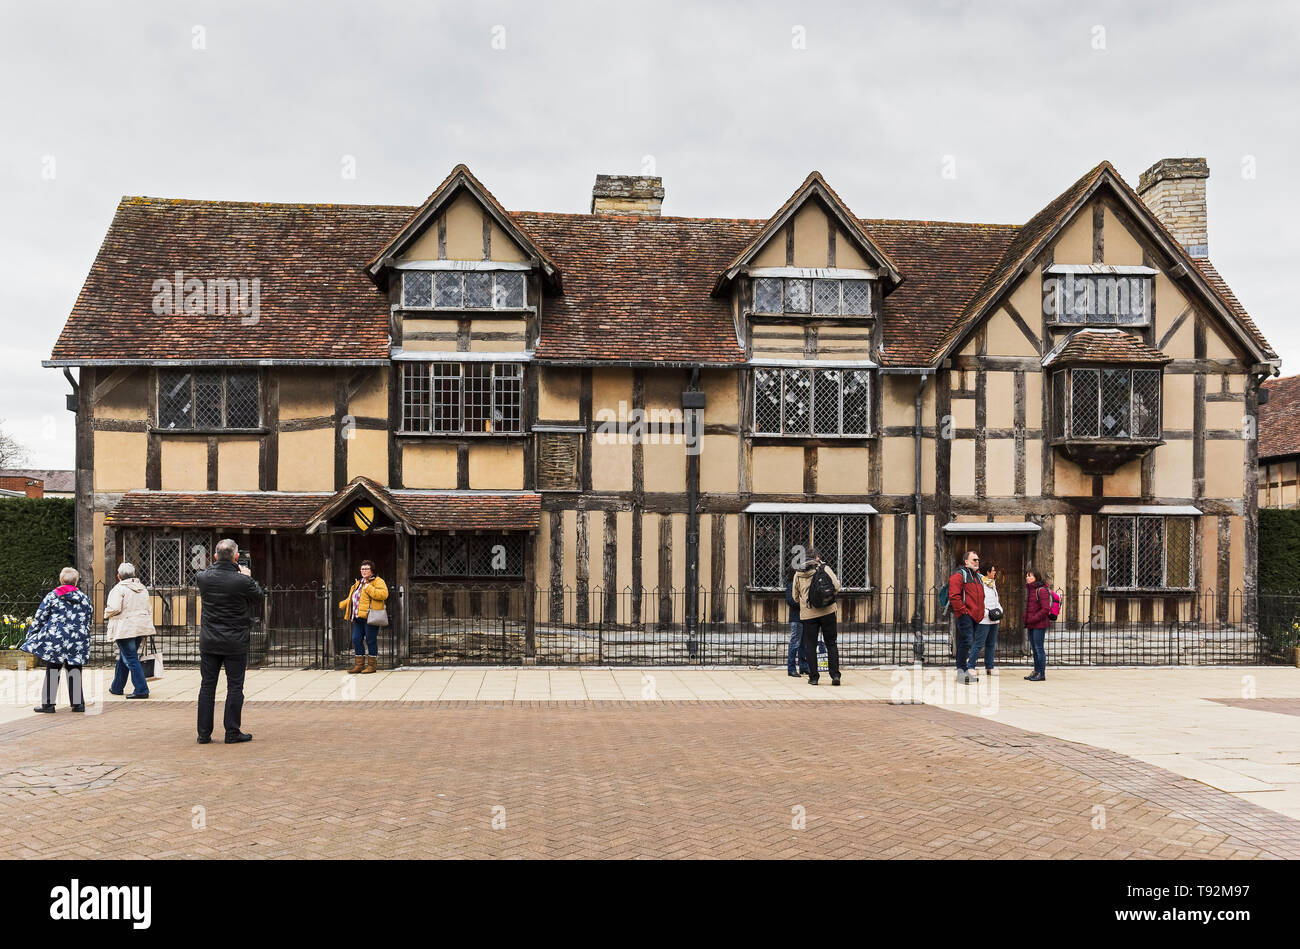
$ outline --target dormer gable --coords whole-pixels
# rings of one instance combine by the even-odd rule
[[[561,291],[561,276],[557,266],[464,164],[460,163],[367,265],[368,272],[382,285],[386,285],[390,271],[408,269],[449,269],[497,264],[512,268],[536,269],[545,285],[555,292]]]
[[[971,298],[934,357],[939,364],[959,350],[983,320],[993,314],[1025,279],[1040,275],[1045,321],[1064,330],[1077,326],[1149,326],[1156,275],[1169,279],[1186,300],[1206,309],[1240,349],[1248,364],[1259,365],[1276,357],[1240,307],[1211,276],[1217,277],[1205,259],[1196,259],[1107,160],[1102,161],[1021,226],[1003,258]],[[1119,259],[1112,251],[1111,233],[1131,249],[1131,259]],[[1106,247],[1106,263],[1098,257],[1101,247]]]
[[[848,277],[861,277],[864,273],[879,281],[885,294],[904,279],[893,262],[818,172],[814,170],[716,279],[713,295],[724,295],[738,276],[760,273],[778,276],[785,271],[796,271],[805,277],[809,271],[829,271],[826,276],[833,280],[836,271],[845,271]]]

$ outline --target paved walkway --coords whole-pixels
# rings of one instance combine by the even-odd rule
[[[592,709],[658,708],[665,719],[694,715],[692,704],[728,703],[755,710],[771,703],[773,716],[789,716],[779,708],[807,708],[809,704],[844,710],[817,714],[868,715],[874,728],[917,711],[885,704],[920,701],[925,709],[964,723],[973,744],[1001,728],[1059,740],[1059,747],[1109,753],[1128,767],[1145,765],[1278,814],[1300,820],[1300,670],[1284,667],[1056,669],[1045,683],[1025,683],[1022,670],[1008,667],[1002,676],[959,687],[940,668],[848,671],[842,687],[812,686],[777,669],[482,669],[396,670],[358,678],[341,672],[254,670],[247,679],[247,727],[277,736],[285,708],[301,723],[336,707],[408,709],[415,723],[442,719],[419,712],[420,704],[436,702],[438,707],[496,707],[497,703],[581,703]],[[160,735],[165,713],[168,739],[192,740],[192,703],[199,681],[195,670],[173,670],[151,686],[153,698],[141,704],[110,697],[103,722],[144,722]],[[20,732],[73,722],[64,708],[54,717],[37,716],[30,711],[37,677],[19,683],[10,676],[0,700],[0,734],[8,721]],[[89,695],[102,695],[106,681],[92,672],[88,679]],[[97,716],[76,717],[85,729],[93,730]]]
[[[1300,858],[1300,823],[1141,762],[936,707],[863,701],[516,702],[266,701],[251,703],[244,720],[255,741],[239,746],[194,743],[192,704],[150,700],[149,705],[114,703],[98,715],[35,716],[0,727],[0,857],[121,857],[531,857]]]

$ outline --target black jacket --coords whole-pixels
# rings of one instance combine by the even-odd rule
[[[260,602],[264,592],[253,578],[242,575],[234,561],[217,561],[212,567],[199,573],[196,578],[201,600],[201,612],[200,652],[228,655],[246,654],[250,649],[251,607]]]

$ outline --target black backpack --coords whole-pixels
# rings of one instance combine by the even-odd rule
[[[830,606],[835,602],[836,594],[834,584],[826,570],[825,565],[823,564],[818,566],[811,579],[807,596],[809,606],[816,609],[820,609]]]

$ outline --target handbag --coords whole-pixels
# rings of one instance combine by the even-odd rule
[[[389,626],[389,620],[386,608],[373,608],[367,613],[366,620],[366,625],[383,628]]]
[[[999,608],[993,608],[988,611],[988,618],[992,621],[999,621],[1003,616],[1003,611]]]
[[[147,680],[163,679],[164,671],[163,653],[154,646],[153,637],[149,637],[149,652],[138,657]]]

